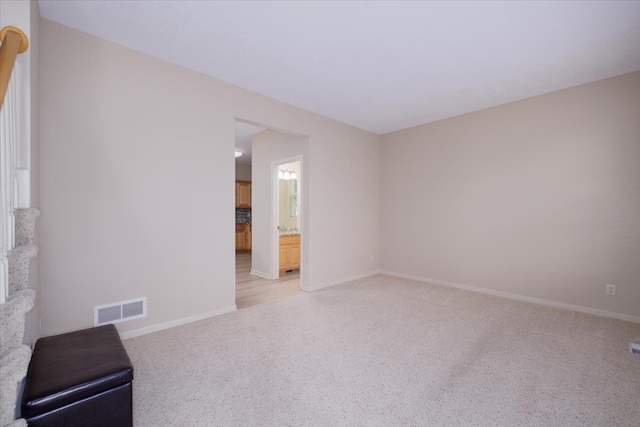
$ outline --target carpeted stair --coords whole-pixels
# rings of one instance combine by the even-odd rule
[[[9,295],[5,303],[0,305],[0,426],[15,427],[28,425],[23,419],[16,420],[16,409],[18,405],[18,396],[20,384],[26,375],[31,356],[31,347],[23,344],[25,329],[25,315],[33,308],[36,292],[28,287],[30,262],[38,254],[38,247],[33,244],[36,221],[41,214],[36,208],[27,208],[14,210],[15,222],[15,247],[8,253],[9,271]]]

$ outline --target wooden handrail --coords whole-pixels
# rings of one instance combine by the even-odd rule
[[[0,41],[2,44],[0,47],[0,109],[2,106],[17,54],[22,53],[27,50],[29,43],[27,36],[19,28],[8,26],[0,30]]]

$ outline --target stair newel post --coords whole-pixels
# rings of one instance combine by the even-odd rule
[[[0,47],[0,107],[2,106],[16,58],[18,53],[22,53],[28,49],[28,38],[19,28],[8,26],[0,30],[0,41],[2,44]]]

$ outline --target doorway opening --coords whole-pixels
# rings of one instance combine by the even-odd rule
[[[288,159],[276,163],[273,178],[276,182],[274,186],[276,193],[271,205],[276,209],[273,216],[277,223],[275,229],[277,230],[276,247],[272,252],[278,255],[277,265],[278,277],[281,278],[287,275],[299,275],[301,263],[301,251],[302,221],[301,206],[302,194],[300,182],[302,175],[302,161],[300,157],[292,161]]]
[[[236,119],[236,150],[243,154],[236,158],[236,190],[240,184],[242,192],[236,192],[236,307],[242,308],[299,293],[305,281],[303,262],[304,255],[303,220],[306,215],[306,196],[302,197],[305,186],[303,160],[308,154],[308,137],[280,131],[252,122]],[[245,200],[243,208],[237,204]],[[250,203],[245,201],[248,192]],[[280,215],[284,218],[281,224]]]

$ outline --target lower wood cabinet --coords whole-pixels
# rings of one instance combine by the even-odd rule
[[[300,268],[300,235],[290,235],[288,236],[280,236],[279,251],[279,275],[281,276],[288,271],[298,269]]]
[[[251,224],[236,224],[235,240],[236,242],[236,252],[247,252],[251,251]]]

